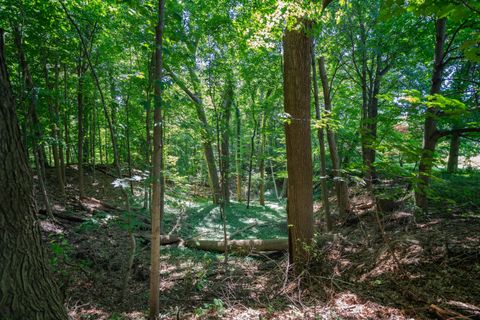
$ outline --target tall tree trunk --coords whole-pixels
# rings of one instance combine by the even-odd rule
[[[96,94],[95,96],[92,105],[92,121],[91,128],[92,132],[91,147],[92,152],[91,156],[92,160],[92,180],[95,181],[96,179],[96,161],[97,163],[96,156],[96,143],[97,123],[97,115],[96,98]]]
[[[153,182],[153,186],[151,212],[151,219],[152,223],[151,230],[151,260],[150,283],[150,296],[149,307],[150,305],[149,319],[153,320],[157,319],[159,312],[159,302],[160,250],[160,239],[161,221],[164,211],[164,176],[163,169],[164,165],[163,160],[163,128],[164,126],[162,118],[162,93],[161,84],[163,72],[162,68],[163,64],[162,50],[163,46],[163,35],[165,19],[165,0],[158,0],[158,23],[156,27],[156,38],[155,42],[156,46],[155,55],[155,100],[154,119],[153,150],[152,162],[153,166],[152,172]]]
[[[261,206],[265,206],[265,159],[266,137],[266,126],[267,120],[266,122],[267,116],[265,112],[263,114],[262,121],[261,136],[260,149],[259,170],[260,174],[259,197],[259,201]]]
[[[59,122],[58,107],[58,100],[57,96],[58,78],[58,67],[55,67],[55,82],[51,84],[49,77],[48,66],[47,68],[48,61],[45,61],[44,68],[44,73],[46,86],[49,91],[49,97],[47,102],[50,114],[53,118],[50,122],[50,127],[53,138],[52,149],[55,170],[56,168],[58,185],[62,197],[65,197],[65,192],[63,179],[62,168],[60,162],[60,148],[59,150],[60,142]],[[55,96],[53,100],[52,102],[52,96]]]
[[[381,56],[379,52],[376,57],[376,66],[372,81],[371,82],[371,88],[368,100],[368,108],[366,128],[366,136],[367,144],[365,145],[366,149],[366,159],[367,169],[366,178],[373,183],[376,183],[377,177],[375,168],[376,154],[377,128],[378,104],[378,95],[380,91],[381,78],[387,69],[381,70]]]
[[[45,181],[45,171],[41,164],[40,159],[41,158],[40,151],[38,143],[34,137],[34,155],[36,170],[37,171],[38,183],[40,187],[40,191],[43,198],[44,203],[47,214],[48,217],[52,220],[54,220],[54,217],[52,211],[50,202],[46,188]]]
[[[202,103],[195,103],[197,115],[202,125],[202,135],[204,154],[207,165],[209,176],[209,181],[212,189],[213,201],[215,204],[219,204],[221,197],[221,190],[220,185],[215,158],[212,145],[212,138],[213,138],[211,130],[207,120],[204,108]]]
[[[288,196],[288,177],[285,177],[283,181],[281,193],[281,197],[283,198],[287,198]]]
[[[330,155],[332,163],[334,178],[334,180],[337,197],[339,213],[340,217],[345,218],[350,209],[350,205],[347,184],[342,175],[340,159],[338,154],[334,132],[327,123],[327,139],[330,151]],[[332,110],[329,84],[326,71],[324,57],[320,57],[319,62],[319,68],[324,96],[324,102],[326,111],[331,113]]]
[[[208,123],[202,99],[195,93],[191,92],[183,82],[172,72],[166,67],[167,72],[177,84],[189,97],[193,102],[196,110],[197,116],[202,126],[202,130],[201,131],[203,148],[209,176],[209,180],[213,195],[213,202],[216,204],[220,204],[221,192],[217,169],[212,144],[213,137],[211,129]],[[190,74],[195,75],[194,71],[190,69]]]
[[[81,56],[83,50],[80,50],[80,54],[78,63],[77,68],[77,75],[78,79],[77,88],[77,121],[78,127],[77,138],[77,142],[78,176],[78,186],[80,200],[85,197],[84,184],[83,152],[84,132],[84,94],[83,90],[84,82],[84,69]]]
[[[221,197],[221,191],[216,164],[215,163],[215,158],[212,145],[210,141],[204,140],[203,145],[204,151],[204,155],[206,160],[209,176],[209,180],[211,187],[213,191],[213,202],[217,205],[220,201]]]
[[[98,137],[98,141],[99,159],[99,163],[101,164],[105,163],[103,161],[103,147],[101,130],[101,126],[100,121],[98,115],[97,116],[96,125],[96,129]]]
[[[130,132],[129,101],[129,96],[127,96],[125,104],[126,120],[126,142],[127,156],[127,160],[129,175],[130,179],[133,175],[132,162],[131,155],[130,136]],[[132,194],[132,196],[134,191],[133,187],[133,183],[134,182],[130,181],[130,189]]]
[[[460,135],[458,134],[453,134],[451,138],[450,144],[449,155],[448,161],[447,170],[449,173],[453,173],[457,171],[458,167],[459,148],[460,146]]]
[[[69,101],[67,91],[68,93],[68,84],[67,67],[68,66],[64,65],[64,132],[65,138],[64,136],[65,144],[65,151],[66,165],[69,165],[71,163],[70,158],[70,145],[69,132],[70,114]],[[65,177],[65,173],[64,171],[64,175]],[[63,180],[66,181],[66,179]]]
[[[231,109],[233,102],[233,97],[234,93],[233,88],[233,82],[230,78],[227,82],[223,100],[222,111],[222,122],[221,153],[222,175],[222,186],[223,200],[226,205],[228,205],[230,201],[230,177],[229,173],[230,167],[230,156],[229,145],[230,127]]]
[[[362,95],[362,108],[360,126],[362,157],[364,168],[364,178],[368,189],[371,190],[372,186],[372,175],[371,148],[372,141],[369,132],[370,121],[369,120],[369,107],[368,92],[367,73],[368,69],[367,60],[367,32],[365,27],[365,23],[361,20],[359,27],[360,31],[361,53],[361,68],[359,73]]]
[[[105,157],[105,163],[108,164],[109,162],[109,147],[107,135],[104,135],[104,143],[105,147],[104,151]]]
[[[251,194],[252,173],[253,167],[253,160],[255,149],[255,139],[258,125],[254,115],[254,111],[252,112],[254,124],[253,132],[251,138],[251,142],[250,146],[251,146],[249,161],[248,175],[247,194],[247,208],[248,210],[250,206]]]
[[[121,171],[120,162],[118,146],[116,138],[115,127],[112,122],[112,120],[108,110],[104,94],[97,74],[90,57],[91,47],[89,48],[85,39],[82,32],[77,24],[68,11],[64,3],[60,1],[60,4],[68,20],[69,20],[76,30],[80,40],[81,46],[83,49],[84,56],[86,60],[86,67],[90,69],[95,85],[100,95],[103,110],[105,119],[106,119],[111,138],[111,142],[113,150],[114,156],[114,163],[117,170],[117,176],[121,179]],[[96,27],[96,23],[91,33],[91,39],[95,33]]]
[[[236,117],[236,187],[237,201],[240,202],[242,201],[242,155],[241,132],[241,116],[239,108],[237,104],[235,109]]]
[[[21,136],[15,111],[15,104],[8,76],[4,53],[3,29],[0,29],[0,97],[0,137],[0,184],[2,188],[0,195],[0,228],[2,232],[0,239],[0,275],[3,280],[0,289],[2,300],[0,304],[0,313],[3,319],[33,319],[38,320],[67,319],[67,314],[60,297],[60,293],[48,268],[48,264],[46,255],[41,244],[41,236],[38,224],[34,217],[35,211],[35,206],[32,181]]]
[[[83,150],[83,162],[88,165],[90,162],[90,149],[91,151],[90,140],[91,132],[90,127],[91,129],[91,123],[90,118],[91,120],[90,104],[88,92],[87,91],[84,95],[84,110],[83,129],[84,133]]]
[[[288,198],[287,207],[290,261],[295,263],[299,271],[308,262],[309,254],[305,248],[310,244],[313,236],[313,200],[312,159],[310,117],[310,95],[311,83],[310,79],[311,55],[311,40],[307,35],[303,23],[301,30],[287,30],[283,38],[284,76],[284,108],[289,117],[285,124],[286,147],[288,179]]]
[[[32,124],[34,140],[38,143],[38,146],[34,146],[33,148],[38,150],[39,161],[42,168],[46,162],[46,158],[45,151],[42,144],[42,136],[43,136],[36,108],[36,102],[37,90],[35,87],[28,63],[25,54],[23,46],[23,39],[20,28],[17,26],[15,26],[13,32],[15,45],[17,49],[18,58],[21,71],[23,79],[28,96],[28,100],[30,103],[28,110],[28,118],[31,120]]]
[[[152,149],[151,126],[152,121],[151,106],[151,98],[152,86],[155,80],[155,52],[154,50],[148,64],[148,80],[146,90],[147,93],[146,98],[145,129],[146,127],[146,139],[145,162],[148,168],[148,179],[145,180],[144,204],[144,208],[151,210],[151,192],[150,183],[152,175]]]
[[[119,168],[120,164],[120,152],[116,138],[117,122],[118,105],[116,101],[117,95],[113,77],[110,80],[110,91],[112,103],[111,104],[111,115],[110,117],[111,121],[111,125],[113,134],[111,135],[112,145],[112,147],[115,143],[117,151],[115,156],[115,149],[114,152],[114,166]]]
[[[60,171],[59,172],[62,181],[61,190],[62,194],[65,198],[66,193],[65,192],[65,183],[66,185],[65,176],[65,167],[64,150],[64,146],[62,136],[63,136],[61,128],[62,127],[61,123],[60,112],[60,97],[61,91],[59,78],[60,76],[60,67],[57,59],[55,66],[55,102],[54,106],[55,110],[55,121],[57,133],[56,134],[58,147]]]
[[[278,190],[277,184],[275,176],[275,173],[273,165],[271,158],[269,161],[271,174],[273,185],[275,193],[276,199],[279,200],[280,196]]]
[[[145,160],[149,169],[148,170],[150,179],[151,175],[151,156],[152,152],[151,147],[151,116],[150,103],[150,99],[149,94],[147,99],[148,103],[147,109],[145,115],[146,140],[146,146],[145,150],[146,158]],[[148,209],[150,205],[151,191],[150,184],[146,183],[145,187],[144,198],[144,208]],[[148,91],[152,88],[149,86]]]
[[[50,218],[53,218],[50,204],[45,184],[45,168],[44,168],[46,160],[45,151],[42,142],[42,132],[37,113],[37,104],[38,96],[29,67],[23,48],[23,41],[20,29],[17,25],[13,31],[15,44],[17,48],[18,54],[19,64],[22,71],[22,75],[25,86],[28,92],[28,97],[29,105],[27,114],[27,118],[30,122],[33,129],[33,133],[32,137],[33,141],[33,151],[39,184],[41,193],[43,197],[47,213]]]
[[[325,132],[323,127],[319,127],[317,130],[317,137],[319,141],[320,155],[320,172],[321,176],[320,178],[322,193],[322,199],[325,216],[325,220],[327,228],[327,232],[332,230],[332,220],[330,210],[330,205],[328,195],[327,183],[326,160],[325,143],[324,132]],[[316,67],[314,49],[312,44],[312,73],[314,94],[315,114],[317,120],[321,120],[321,116],[319,98],[319,94],[317,76],[317,72]]]
[[[415,191],[415,195],[416,205],[424,211],[428,211],[428,193],[429,181],[433,165],[435,148],[438,139],[437,134],[436,114],[437,110],[434,108],[428,108],[425,115],[424,130],[423,147],[422,149],[417,180],[417,187]],[[446,33],[446,18],[441,18],[436,21],[435,53],[431,83],[430,94],[432,95],[440,93],[444,68],[444,48]]]

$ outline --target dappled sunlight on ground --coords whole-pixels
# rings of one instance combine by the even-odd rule
[[[374,204],[367,196],[357,193],[354,197],[354,218],[347,225],[337,220],[334,233],[323,232],[323,218],[319,216],[315,246],[315,256],[310,270],[300,276],[293,275],[285,252],[263,253],[251,253],[245,256],[229,256],[227,269],[224,264],[224,255],[193,249],[177,244],[161,246],[161,315],[166,319],[226,319],[310,319],[429,319],[432,315],[424,301],[453,308],[474,310],[480,303],[480,252],[480,227],[477,216],[456,214],[432,216],[418,216],[404,208],[393,213],[379,214],[385,235],[380,230],[373,210]],[[135,224],[137,249],[125,301],[118,302],[129,254],[128,226],[118,190],[113,190],[110,176],[97,172],[94,186],[91,173],[87,175],[87,198],[80,202],[75,192],[62,204],[63,200],[55,202],[54,211],[81,218],[84,222],[40,220],[40,225],[49,250],[49,257],[62,291],[69,299],[67,304],[73,319],[146,319],[148,306],[150,243],[149,212],[142,208],[142,201],[135,202],[130,217]],[[223,225],[219,207],[204,199],[168,194],[163,226],[163,234],[179,235],[183,240],[195,237],[222,241]],[[233,201],[226,209],[228,235],[241,231],[232,239],[270,239],[285,238],[287,234],[285,203],[268,199],[265,207],[253,202],[248,210],[246,204]],[[139,183],[134,190],[140,192],[142,187]],[[109,203],[119,207],[109,208]],[[333,203],[332,212],[336,216]]]
[[[227,233],[230,234],[244,228],[256,223],[255,226],[236,236],[236,238],[249,239],[261,239],[286,237],[286,212],[282,205],[269,202],[265,207],[252,204],[248,210],[245,204],[232,201],[225,209],[227,222]],[[193,204],[187,202],[181,206],[185,212],[185,220],[182,225],[177,231],[183,238],[196,237],[223,240],[223,222],[220,212],[220,208],[208,202]],[[165,223],[165,231],[175,225],[176,218],[173,212],[169,213],[167,212],[164,219]]]
[[[57,223],[48,220],[44,220],[39,223],[42,230],[43,231],[50,234],[63,234],[65,230],[64,229],[62,226]]]

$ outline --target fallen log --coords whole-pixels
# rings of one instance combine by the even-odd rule
[[[288,239],[284,238],[282,239],[263,239],[231,240],[228,241],[228,250],[231,252],[250,252],[273,251],[280,251],[288,249]],[[185,246],[191,248],[209,251],[224,252],[224,242],[225,241],[221,240],[194,239],[185,241]]]

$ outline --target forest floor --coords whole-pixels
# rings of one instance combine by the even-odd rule
[[[437,210],[429,215],[415,215],[406,201],[387,213],[378,213],[371,198],[353,187],[353,213],[346,221],[336,223],[334,233],[322,232],[324,227],[318,215],[316,222],[318,232],[310,272],[295,276],[291,273],[286,252],[241,255],[229,255],[227,267],[222,254],[190,249],[177,244],[161,246],[161,311],[164,319],[454,319],[480,319],[480,210],[466,208],[464,204],[456,209]],[[54,210],[59,217],[53,222],[39,215],[45,241],[56,278],[65,296],[70,316],[74,319],[146,319],[148,306],[149,250],[149,214],[133,199],[133,215],[117,208],[122,204],[121,192],[111,184],[114,180],[106,167],[97,169],[94,180],[90,169],[86,170],[86,194],[90,197],[80,201],[77,196],[75,167],[67,169],[67,199],[62,199],[56,187],[55,171],[47,168],[47,183]],[[221,239],[222,225],[218,209],[199,196],[203,191],[192,186],[187,197],[185,190],[172,188],[167,197],[163,229],[165,234],[174,234],[184,238],[198,235],[202,238]],[[287,227],[284,203],[270,200],[264,208],[255,201],[249,210],[244,203],[233,202],[227,212],[229,233],[256,224],[236,237],[266,239],[286,237]],[[137,248],[126,297],[120,302],[126,263],[130,252],[128,226],[134,226]],[[65,217],[78,217],[83,221],[71,221]],[[142,186],[139,182],[134,192],[140,192]]]

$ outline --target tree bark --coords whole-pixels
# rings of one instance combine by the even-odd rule
[[[92,122],[91,127],[92,137],[91,141],[92,156],[91,154],[92,162],[92,178],[94,182],[96,179],[96,169],[97,161],[96,154],[97,138],[96,140],[97,134],[97,125],[98,121],[97,117],[96,96],[95,94],[92,105]]]
[[[132,177],[133,175],[132,163],[131,154],[130,133],[130,125],[129,104],[129,95],[127,95],[125,104],[126,122],[126,129],[125,127],[126,133],[125,132],[126,139],[127,159],[129,177]],[[132,196],[134,193],[133,184],[131,180],[130,182],[130,189]]]
[[[306,24],[302,23],[302,30],[286,30],[283,40],[284,75],[284,108],[289,117],[285,124],[286,147],[288,179],[288,197],[287,208],[289,243],[289,258],[300,270],[308,263],[309,253],[306,248],[311,242],[313,235],[313,196],[312,165],[310,115],[310,95],[311,41],[304,29]]]
[[[44,72],[46,88],[48,89],[48,97],[47,101],[48,107],[51,117],[54,117],[50,121],[50,127],[53,141],[51,145],[54,162],[54,166],[57,172],[57,176],[58,186],[62,197],[65,197],[65,192],[63,179],[62,168],[60,162],[60,140],[59,123],[57,91],[58,83],[58,66],[55,67],[55,81],[52,83],[50,80],[48,68],[48,61],[46,60],[44,64]],[[54,99],[51,97],[54,96]]]
[[[84,129],[83,122],[84,124],[84,95],[83,91],[84,79],[84,65],[82,61],[82,54],[83,50],[81,49],[78,63],[77,68],[77,75],[78,79],[77,88],[77,122],[78,126],[77,139],[77,145],[78,173],[78,186],[80,200],[85,197],[84,184],[83,156]]]
[[[281,193],[281,197],[283,198],[287,198],[288,196],[288,177],[285,177],[283,180]]]
[[[317,130],[317,137],[319,141],[320,155],[320,161],[321,175],[320,179],[322,192],[322,199],[325,216],[325,220],[327,228],[327,232],[332,230],[332,219],[330,211],[330,205],[328,197],[327,181],[326,162],[325,142],[324,133],[325,132],[323,127],[319,127]],[[316,67],[314,49],[312,44],[312,73],[314,94],[315,114],[317,120],[321,121],[321,116],[319,98],[319,94]]]
[[[229,79],[225,90],[222,108],[222,125],[221,148],[222,179],[222,186],[223,200],[226,205],[228,205],[230,201],[230,177],[229,173],[230,167],[230,154],[229,147],[230,127],[231,109],[233,102],[233,97],[234,93],[233,88],[233,81]]]
[[[56,136],[58,149],[59,163],[59,168],[56,173],[59,174],[61,181],[61,191],[63,196],[66,197],[65,188],[65,170],[64,147],[62,137],[60,113],[60,84],[59,80],[60,74],[60,67],[58,61],[55,64],[55,100],[54,107],[56,132]]]
[[[236,119],[236,187],[237,201],[240,202],[242,201],[242,155],[241,132],[241,116],[239,106],[238,108],[238,104],[235,109]]]
[[[70,142],[69,131],[70,115],[68,99],[69,101],[67,92],[68,84],[67,67],[68,66],[64,65],[64,118],[63,120],[64,124],[64,128],[65,150],[65,157],[66,165],[70,165]],[[64,168],[64,180],[66,183],[66,179],[65,177],[66,173]]]
[[[365,181],[369,190],[371,190],[372,185],[371,174],[372,167],[372,163],[370,163],[370,148],[369,146],[371,142],[369,138],[368,131],[369,122],[368,120],[369,116],[368,107],[368,96],[367,73],[367,65],[366,38],[367,38],[365,25],[363,21],[359,25],[360,34],[361,50],[361,69],[359,73],[360,77],[360,81],[362,94],[362,109],[360,127],[361,143],[362,153],[362,157],[364,168],[364,173]]]
[[[380,71],[381,59],[380,54],[377,54],[376,59],[376,66],[371,85],[372,88],[368,100],[368,116],[366,128],[367,132],[366,133],[367,137],[366,154],[367,174],[366,178],[372,183],[376,183],[377,177],[375,168],[376,154],[377,128],[378,104],[378,95],[380,91],[380,86],[382,77],[384,72]]]
[[[159,312],[159,299],[160,257],[160,239],[161,221],[164,211],[164,191],[165,183],[164,179],[163,138],[163,130],[164,126],[162,116],[162,92],[161,83],[163,75],[163,58],[162,54],[163,42],[163,36],[165,20],[165,0],[158,0],[158,22],[155,31],[156,36],[155,41],[156,46],[155,55],[155,95],[153,149],[152,163],[153,165],[152,173],[153,183],[151,211],[151,259],[150,284],[149,319],[153,320],[157,319]]]
[[[272,180],[273,185],[275,194],[277,200],[279,200],[280,196],[278,190],[277,183],[275,175],[275,173],[273,165],[271,158],[269,161],[271,174]]]
[[[336,191],[339,213],[340,217],[345,218],[350,209],[350,205],[347,184],[342,175],[340,159],[338,154],[334,132],[331,129],[327,123],[327,138],[329,146],[333,170],[335,187]],[[332,108],[331,104],[330,89],[325,66],[325,61],[323,57],[320,57],[319,62],[319,68],[324,96],[325,110],[331,113]]]
[[[116,141],[117,119],[116,120],[119,107],[117,101],[116,102],[117,96],[117,90],[115,86],[115,81],[113,77],[111,77],[110,81],[111,111],[111,125],[113,134],[111,134],[112,148],[115,143],[116,147],[114,149],[114,166],[119,168],[120,164],[120,152],[117,140]],[[115,153],[115,149],[117,150]]]
[[[460,146],[460,135],[458,134],[453,134],[451,137],[448,162],[447,169],[448,173],[453,173],[457,171],[458,167],[459,148]]]
[[[424,211],[428,211],[428,191],[429,181],[433,165],[434,155],[436,144],[438,139],[437,134],[436,114],[437,110],[433,108],[427,108],[424,125],[423,147],[419,164],[419,169],[417,178],[418,182],[415,194],[416,205]],[[446,33],[446,18],[441,18],[436,20],[435,54],[431,82],[430,94],[432,95],[440,93],[444,68],[444,48]]]
[[[255,140],[258,124],[257,126],[257,121],[254,114],[254,108],[252,112],[252,113],[254,124],[253,132],[251,137],[250,148],[249,166],[248,170],[247,199],[247,208],[248,210],[250,206],[251,194],[251,189],[253,164],[253,160],[255,148]]]
[[[145,183],[144,194],[144,208],[150,209],[151,201],[151,190],[149,180],[151,180],[152,168],[151,158],[152,152],[151,123],[152,122],[151,115],[151,92],[152,86],[154,82],[155,56],[155,52],[153,52],[152,56],[148,64],[148,80],[146,88],[147,95],[146,96],[145,126],[146,134],[145,159],[145,163],[147,164],[149,175],[149,179],[146,179]]]
[[[267,116],[265,111],[263,114],[262,120],[261,135],[260,149],[259,170],[260,174],[259,197],[259,201],[261,206],[265,205],[265,159],[266,137],[266,126],[267,120],[266,122]]]
[[[47,266],[47,259],[41,244],[41,237],[38,224],[34,217],[35,207],[32,181],[21,136],[15,111],[15,104],[8,76],[4,54],[3,30],[0,28],[0,97],[0,137],[0,182],[2,189],[0,196],[0,228],[2,232],[0,239],[0,273],[0,294],[1,298],[0,313],[3,319],[31,319],[36,320],[67,319],[67,314],[60,297],[59,291]]]

